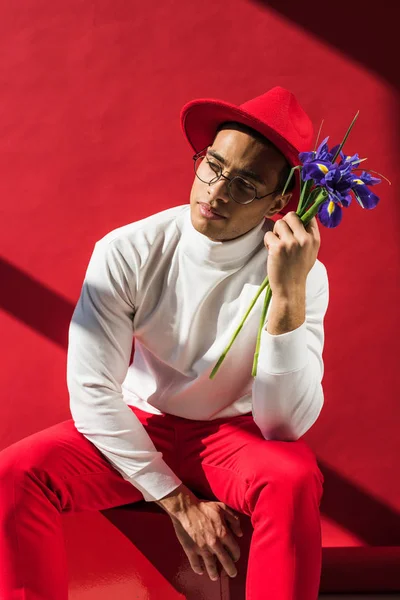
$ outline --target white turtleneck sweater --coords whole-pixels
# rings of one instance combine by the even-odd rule
[[[263,241],[266,231],[271,228],[271,221],[265,220],[244,235],[229,241],[213,241],[196,230],[192,224],[189,203],[168,209],[111,231],[96,243],[87,268],[81,292],[70,324],[67,363],[67,383],[70,396],[70,409],[76,427],[109,461],[124,478],[141,491],[146,501],[159,500],[183,483],[166,463],[137,417],[127,405],[134,405],[147,412],[158,414],[167,413],[188,419],[209,420],[252,412],[255,421],[265,439],[296,440],[306,432],[317,419],[323,405],[322,377],[324,369],[322,355],[324,340],[323,322],[328,303],[328,278],[325,266],[317,259],[308,275],[306,285],[306,319],[297,329],[275,336],[263,329],[256,378],[251,375],[256,339],[265,292],[261,294],[214,378],[209,380],[210,372],[228,343],[267,274],[268,251]],[[134,358],[130,365],[133,336],[135,340]]]

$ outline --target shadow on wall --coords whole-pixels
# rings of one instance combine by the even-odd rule
[[[398,36],[398,18],[394,18],[396,12],[399,17],[399,10],[396,5],[387,10],[371,5],[371,9],[361,0],[331,6],[325,10],[319,1],[313,0],[306,2],[299,2],[292,0],[281,2],[277,0],[252,0],[269,11],[274,10],[282,16],[300,26],[315,36],[334,47],[343,54],[357,61],[367,69],[375,72],[377,76],[384,79],[398,91],[400,80],[399,71],[394,53],[395,41]]]

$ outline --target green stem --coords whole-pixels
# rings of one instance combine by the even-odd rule
[[[252,376],[255,377],[257,373],[257,367],[259,354],[259,350],[261,341],[261,336],[264,325],[266,318],[267,311],[272,297],[272,291],[270,286],[268,282],[267,290],[265,296],[264,303],[261,316],[260,321],[257,337],[255,355],[254,353],[252,372]]]
[[[214,367],[209,377],[211,379],[213,379],[231,346],[242,328],[246,319],[248,315],[251,311],[261,293],[268,285],[269,281],[267,276],[262,282],[258,291],[256,295],[250,305],[247,311],[239,325],[235,331],[230,341],[220,357],[218,361]]]
[[[310,195],[310,188],[311,188],[313,184],[313,180],[311,178],[310,180],[303,182],[301,193],[296,213],[300,215],[302,210],[308,202],[308,199]]]
[[[354,125],[356,120],[357,120],[359,114],[358,110],[350,125],[347,131],[333,158],[331,162],[334,163],[339,155]]]
[[[327,197],[327,193],[325,189],[321,189],[317,195],[313,204],[308,208],[304,214],[299,214],[299,215],[305,227],[317,213],[320,205],[325,201]]]
[[[296,212],[300,217],[314,202],[318,196],[319,194],[320,189],[318,188],[314,188],[308,195],[302,204],[299,203],[299,206]]]
[[[283,196],[292,178],[295,171],[299,169],[301,169],[301,165],[296,165],[298,166],[293,167],[290,172],[288,177],[281,195]]]

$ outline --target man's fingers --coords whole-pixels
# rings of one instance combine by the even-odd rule
[[[194,572],[198,574],[203,574],[204,570],[201,558],[199,555],[192,551],[188,551],[185,547],[184,549],[186,554],[188,558],[190,564]]]
[[[313,235],[313,237],[319,241],[320,241],[320,233],[318,223],[316,217],[314,216],[305,228],[308,233],[312,235]]]
[[[221,565],[230,578],[236,576],[237,572],[234,562],[240,558],[240,549],[233,534],[241,535],[239,519],[237,514],[223,503],[208,502],[200,504],[202,514],[198,514],[189,528],[190,534],[178,520],[172,520],[178,538],[187,556],[193,571],[199,574],[207,572],[211,580],[217,581]],[[196,507],[198,513],[200,508]]]
[[[183,549],[188,558],[190,564],[194,572],[198,574],[204,574],[204,569],[201,558],[195,549],[196,545],[192,539],[183,528],[180,523],[173,520],[173,523],[177,537],[182,546]]]
[[[293,211],[291,211],[281,219],[276,222],[276,226],[278,226],[279,234],[282,229],[286,229],[284,226],[285,223],[289,229],[291,233],[298,242],[302,243],[306,243],[308,236],[312,231],[306,227],[305,227],[299,215]],[[289,233],[287,233],[287,238],[289,238]]]
[[[240,548],[237,543],[234,537],[229,534],[223,539],[221,539],[221,541],[223,545],[227,550],[229,553],[229,555],[235,563],[238,561],[240,557]]]
[[[231,578],[237,575],[237,570],[231,556],[227,550],[223,546],[221,542],[216,542],[212,549],[215,554],[226,572]]]
[[[243,535],[240,524],[240,520],[238,516],[231,511],[227,509],[224,516],[233,531],[238,537],[242,537]]]
[[[211,580],[218,580],[218,572],[216,562],[216,556],[206,549],[201,549],[201,555],[203,559],[208,574]]]
[[[271,254],[277,252],[279,252],[282,242],[278,236],[274,233],[270,231],[269,231],[265,234],[264,239],[264,244],[267,248]]]
[[[276,221],[276,222],[272,233],[277,236],[283,241],[287,240],[288,241],[293,237],[294,233],[290,225],[282,218]]]
[[[315,229],[319,230],[317,220],[315,216],[309,221],[310,222],[306,225],[306,229]]]
[[[306,244],[309,239],[309,236],[315,240],[317,244],[320,244],[320,233],[316,217],[314,216],[305,227],[300,217],[295,212],[291,211],[282,218],[276,221],[273,232],[267,232],[265,236],[264,241],[271,245],[275,244],[272,236],[290,244],[294,237],[300,244]]]
[[[201,558],[196,552],[186,552],[186,555],[188,558],[193,571],[199,575],[203,575],[204,571],[204,569]]]

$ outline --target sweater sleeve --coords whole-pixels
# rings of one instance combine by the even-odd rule
[[[141,492],[146,502],[161,499],[182,483],[162,458],[162,453],[157,451],[150,437],[137,417],[124,401],[121,387],[129,365],[134,333],[133,321],[134,317],[137,279],[135,264],[139,264],[135,251],[129,248],[129,260],[123,255],[119,240],[107,240],[107,236],[96,243],[88,265],[79,299],[75,308],[69,328],[67,363],[67,383],[70,399],[70,410],[77,430],[96,447],[122,476]]]
[[[310,429],[320,414],[324,400],[322,384],[324,369],[322,354],[324,342],[323,322],[329,299],[329,286],[326,268],[320,261],[316,261],[308,276],[306,286],[306,320],[296,329],[282,334],[274,335],[267,332],[264,326],[261,336],[257,374],[252,383],[252,411],[254,419],[265,439],[270,440],[295,441]]]

